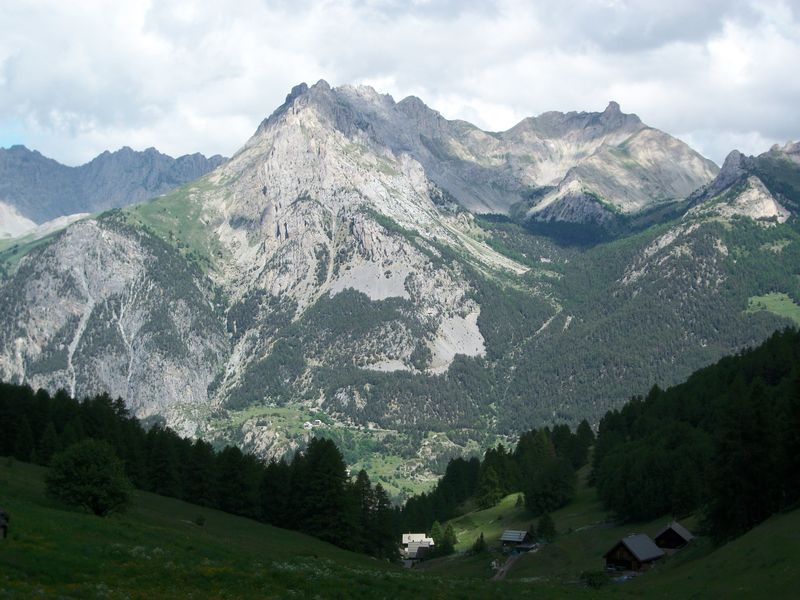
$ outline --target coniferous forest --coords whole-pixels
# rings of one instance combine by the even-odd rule
[[[570,502],[575,492],[575,470],[587,461],[590,444],[594,444],[591,479],[605,508],[619,521],[644,521],[667,515],[679,517],[700,513],[704,528],[718,544],[740,535],[779,511],[797,507],[800,502],[800,366],[800,333],[793,329],[775,333],[759,347],[741,352],[693,374],[686,382],[664,391],[654,386],[646,398],[632,397],[623,408],[607,412],[600,422],[596,441],[586,421],[573,433],[564,425],[524,433],[513,450],[501,446],[487,450],[483,461],[454,459],[434,490],[407,500],[403,512],[403,522],[418,529],[433,521],[456,517],[460,505],[470,498],[480,509],[495,505],[503,496],[516,491],[524,492],[526,506],[533,515],[543,515]]]
[[[600,422],[597,438],[586,420],[573,432],[565,425],[523,432],[514,448],[499,446],[487,450],[482,458],[452,458],[434,490],[410,498],[402,508],[392,506],[381,484],[372,485],[366,471],[351,477],[334,441],[316,437],[290,461],[264,462],[229,445],[219,450],[200,440],[192,441],[158,425],[147,429],[129,414],[122,401],[102,395],[77,401],[61,390],[53,395],[24,386],[0,383],[0,454],[46,465],[62,450],[88,438],[105,441],[122,461],[126,477],[138,488],[307,533],[341,547],[385,559],[395,559],[400,531],[439,531],[443,540],[452,534],[438,524],[461,514],[465,508],[489,508],[509,493],[521,491],[531,515],[544,515],[569,503],[576,491],[576,470],[587,463],[593,446],[591,479],[604,506],[620,521],[640,521],[667,515],[703,514],[706,529],[718,543],[740,535],[776,512],[798,506],[800,499],[800,332],[789,330],[776,333],[760,346],[725,359],[692,375],[686,382],[665,391],[654,386],[646,398],[634,397],[620,410],[609,411]]]
[[[12,456],[19,460],[48,465],[59,452],[85,439],[101,440],[107,443],[121,461],[127,478],[137,488],[306,533],[344,548],[385,559],[394,559],[397,554],[397,514],[381,484],[373,486],[364,470],[351,480],[341,454],[333,441],[313,438],[304,452],[296,454],[291,461],[265,463],[233,446],[216,449],[204,441],[183,438],[170,429],[156,426],[146,430],[137,419],[131,417],[121,400],[102,395],[77,401],[61,390],[52,396],[42,389],[34,393],[28,386],[0,383],[0,455]]]

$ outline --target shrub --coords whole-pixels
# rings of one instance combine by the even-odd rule
[[[49,496],[66,504],[79,506],[98,516],[104,516],[114,511],[122,511],[129,501],[131,486],[124,474],[123,467],[110,445],[105,442],[92,439],[86,439],[71,446],[53,457],[50,471],[46,479],[46,491]]]
[[[580,574],[580,581],[585,585],[592,588],[599,588],[607,585],[610,581],[609,575],[603,571],[585,571]]]
[[[540,541],[545,542],[552,542],[557,535],[555,525],[552,519],[548,513],[544,513],[540,518],[538,524],[537,535]]]

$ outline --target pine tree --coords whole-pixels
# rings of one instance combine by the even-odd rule
[[[554,522],[548,513],[543,513],[539,519],[537,527],[537,536],[540,541],[547,542],[552,542],[556,536],[556,531]]]
[[[440,522],[437,520],[432,523],[430,532],[430,536],[434,541],[434,545],[439,546],[443,541],[443,531]]]
[[[34,436],[27,418],[22,417],[19,421],[16,433],[13,455],[17,460],[29,462],[33,456],[35,448]]]
[[[371,532],[374,540],[373,555],[380,558],[392,561],[399,558],[399,549],[397,543],[397,533],[394,521],[394,513],[388,496],[381,484],[376,484],[374,491],[374,513]]]
[[[184,498],[191,503],[207,506],[213,505],[215,498],[215,456],[213,448],[209,443],[197,439],[193,444],[189,453],[189,458],[184,470],[183,482]]]
[[[488,548],[487,544],[485,540],[483,532],[481,532],[479,537],[477,538],[472,547],[472,552],[475,554],[479,554],[485,552]]]
[[[149,490],[157,494],[176,497],[180,495],[181,489],[181,483],[179,473],[179,463],[176,446],[173,442],[171,430],[156,426],[147,433],[147,480]]]
[[[77,443],[86,437],[82,422],[79,416],[75,416],[70,420],[67,423],[62,432],[60,442],[62,447],[65,448]]]
[[[305,454],[302,472],[304,479],[293,486],[297,491],[295,506],[298,512],[299,528],[303,531],[327,541],[341,545],[350,539],[355,528],[355,516],[347,494],[346,485],[347,481],[346,468],[343,458],[337,447],[331,440],[314,438],[310,442]]]
[[[712,537],[719,542],[740,534],[762,521],[780,506],[780,489],[775,484],[779,477],[778,454],[774,435],[777,425],[771,422],[770,405],[765,400],[764,383],[757,378],[748,391],[743,391],[743,384],[733,390],[730,407],[719,429],[716,457],[713,461],[708,486],[710,501],[706,515]]]
[[[375,500],[370,480],[366,471],[361,469],[351,487],[353,498],[352,500],[356,508],[356,527],[353,544],[359,551],[375,555],[376,551],[373,524],[375,509]]]
[[[448,523],[445,528],[442,538],[442,553],[446,555],[454,552],[455,546],[458,542],[457,537],[453,528],[452,524]]]
[[[562,458],[551,458],[535,472],[533,476],[525,482],[524,490],[526,507],[534,514],[539,514],[557,509],[567,504],[575,496],[576,477],[569,461]]]
[[[490,508],[496,505],[502,498],[502,494],[501,485],[497,474],[493,467],[490,466],[482,469],[479,479],[476,494],[476,499],[479,507],[483,509]]]
[[[292,495],[291,484],[291,467],[283,460],[271,462],[266,468],[262,480],[260,490],[261,518],[267,522],[277,526],[288,527],[293,527],[294,523],[291,499]]]
[[[52,456],[60,450],[59,438],[53,423],[49,421],[39,441],[36,452],[38,461],[44,465],[49,465]]]

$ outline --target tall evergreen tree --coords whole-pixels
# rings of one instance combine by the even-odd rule
[[[552,542],[557,535],[555,525],[549,513],[543,513],[539,519],[537,526],[537,538],[543,542]]]
[[[304,531],[321,539],[342,545],[350,541],[355,525],[355,515],[346,490],[347,480],[346,468],[342,455],[331,440],[314,438],[309,444],[304,456],[304,467],[301,472],[305,480],[297,482],[296,504],[299,528]]]
[[[190,448],[188,460],[184,466],[183,483],[184,498],[190,502],[206,506],[210,506],[214,504],[216,494],[215,489],[216,481],[215,474],[215,453],[211,445],[201,440],[196,440]]]
[[[179,461],[176,444],[173,439],[171,430],[157,426],[150,429],[147,435],[147,480],[150,491],[167,496],[179,496],[181,491],[181,482],[179,472]]]
[[[400,556],[397,542],[398,532],[395,523],[395,516],[388,495],[380,483],[374,487],[374,513],[370,531],[372,543],[371,554],[379,558],[390,560],[395,560]]]
[[[42,465],[49,465],[52,456],[60,450],[59,438],[52,420],[48,422],[39,440],[36,453],[37,459]]]
[[[274,525],[282,527],[294,527],[291,481],[291,467],[283,460],[279,461],[271,461],[265,470],[262,479],[260,490],[261,518]]]
[[[499,477],[493,467],[490,466],[482,468],[478,483],[476,494],[476,500],[479,507],[483,509],[490,508],[496,505],[502,499],[503,495]]]
[[[18,422],[13,450],[13,456],[19,460],[24,461],[30,461],[34,455],[35,445],[34,437],[31,427],[27,418],[23,416]]]

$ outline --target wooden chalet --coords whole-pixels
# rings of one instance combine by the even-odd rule
[[[404,564],[409,567],[423,558],[426,554],[432,550],[435,544],[433,539],[427,536],[423,533],[406,533],[402,534],[401,545],[401,555],[404,560]]]
[[[533,541],[530,532],[521,530],[505,530],[500,539],[503,548],[516,548],[522,546],[530,545]]]
[[[644,534],[634,534],[621,540],[604,555],[607,570],[642,571],[649,569],[652,564],[664,556],[665,552],[648,536]]]
[[[673,552],[684,547],[695,538],[693,535],[677,521],[672,521],[655,536],[654,541],[658,547],[668,552]]]

